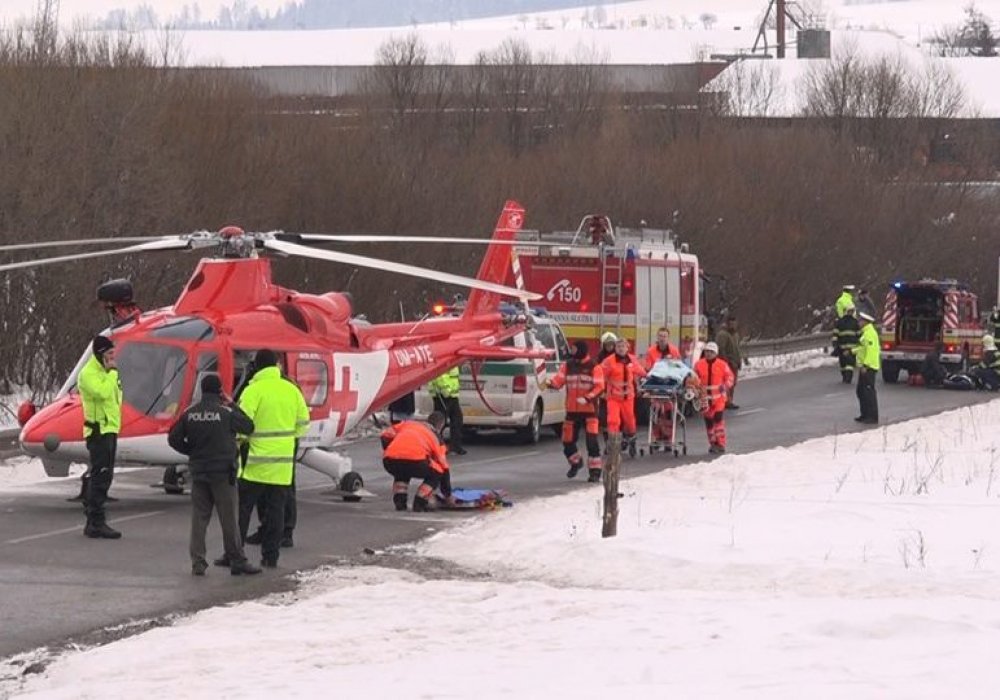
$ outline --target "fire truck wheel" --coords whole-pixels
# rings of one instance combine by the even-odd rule
[[[527,426],[518,430],[518,434],[522,442],[526,444],[537,444],[540,440],[543,415],[543,408],[541,402],[537,401]]]
[[[900,369],[899,365],[890,362],[886,362],[882,364],[883,379],[885,383],[893,384],[897,382],[899,377]]]

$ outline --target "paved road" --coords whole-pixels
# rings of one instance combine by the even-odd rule
[[[293,587],[292,571],[321,565],[337,558],[358,556],[364,547],[380,548],[417,539],[469,516],[457,513],[397,514],[390,508],[388,478],[381,470],[376,442],[367,440],[347,449],[370,488],[383,498],[350,505],[328,494],[330,484],[309,470],[300,471],[299,522],[295,549],[283,551],[280,570],[255,577],[231,577],[224,569],[213,569],[205,579],[190,576],[186,550],[189,507],[186,497],[168,496],[148,486],[159,478],[158,470],[135,470],[118,475],[112,493],[122,500],[111,508],[111,522],[125,533],[122,541],[108,542],[83,538],[80,507],[63,500],[76,490],[76,483],[53,482],[0,495],[0,657],[85,634],[118,623],[196,609]],[[729,417],[730,452],[744,452],[793,443],[815,436],[857,430],[854,388],[842,385],[833,367],[744,381],[736,396],[742,409]],[[481,438],[470,445],[469,455],[454,460],[455,485],[506,488],[515,500],[595,486],[565,479],[560,444],[548,433],[539,445],[527,447],[500,436]],[[883,418],[893,422],[990,399],[979,393],[932,391],[879,384]],[[704,459],[707,446],[701,424],[692,420],[689,441],[692,455],[679,459],[659,455],[626,462],[629,477]],[[209,538],[210,552],[221,552],[220,538],[213,522]]]

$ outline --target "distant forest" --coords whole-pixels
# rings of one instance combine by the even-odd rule
[[[614,3],[588,2],[580,0],[302,0],[290,3],[276,12],[262,11],[249,0],[233,0],[213,16],[204,13],[196,1],[184,6],[180,14],[173,16],[159,16],[149,4],[130,10],[116,10],[107,14],[100,26],[106,29],[130,28],[143,29],[169,26],[181,29],[240,29],[249,30],[320,29],[395,26],[454,21],[501,15],[511,15],[592,5],[596,7]]]

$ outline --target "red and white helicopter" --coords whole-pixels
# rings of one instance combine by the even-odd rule
[[[357,472],[342,473],[343,461],[328,451],[365,417],[463,361],[517,357],[544,358],[545,351],[500,347],[503,340],[529,329],[527,314],[501,312],[501,297],[513,297],[525,304],[541,295],[501,285],[507,273],[514,239],[524,220],[524,209],[515,201],[507,201],[491,239],[266,233],[248,233],[236,227],[178,236],[51,242],[0,247],[0,251],[108,242],[130,242],[127,247],[0,265],[1,271],[117,254],[217,247],[217,257],[203,258],[173,306],[143,313],[132,303],[131,286],[125,281],[102,286],[98,297],[119,321],[105,332],[113,338],[123,391],[122,424],[116,457],[119,464],[164,465],[164,488],[175,493],[184,487],[184,458],[169,447],[165,436],[181,409],[196,401],[202,374],[218,373],[231,396],[249,377],[253,354],[264,347],[282,354],[286,373],[299,384],[310,408],[312,423],[301,444],[299,463],[330,475],[348,500],[357,500],[364,482]],[[258,254],[264,251],[369,267],[471,288],[464,313],[458,317],[375,325],[353,321],[351,299],[343,293],[303,294],[272,283],[270,261]],[[32,405],[21,406],[21,450],[41,459],[48,476],[67,476],[70,463],[87,461],[81,403],[75,389],[78,373],[91,355],[87,350],[52,402],[36,412]],[[489,245],[476,279],[343,252],[307,247],[311,242],[360,242],[389,240],[431,243],[477,243]]]

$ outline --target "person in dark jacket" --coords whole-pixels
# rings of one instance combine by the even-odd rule
[[[937,339],[932,350],[926,354],[922,364],[920,373],[924,380],[924,384],[925,388],[941,388],[948,374],[941,362],[940,356],[944,349],[944,343]]]
[[[861,313],[865,313],[873,318],[878,318],[878,316],[874,302],[871,298],[867,289],[862,288],[859,291],[855,301],[855,305],[859,318]]]
[[[262,570],[247,561],[240,538],[237,516],[238,500],[236,486],[237,433],[248,435],[254,431],[254,423],[242,410],[222,395],[222,386],[218,375],[210,374],[203,377],[201,383],[202,399],[184,412],[172,427],[168,436],[168,442],[173,449],[188,456],[191,479],[192,514],[189,550],[192,564],[192,574],[202,577],[207,571],[206,548],[206,531],[213,509],[217,512],[223,535],[225,553],[232,575],[259,574]]]
[[[848,384],[852,384],[856,363],[856,358],[854,350],[859,344],[860,332],[860,325],[855,314],[856,309],[852,303],[844,306],[844,313],[836,322],[832,336],[833,353],[838,359],[842,382]]]

